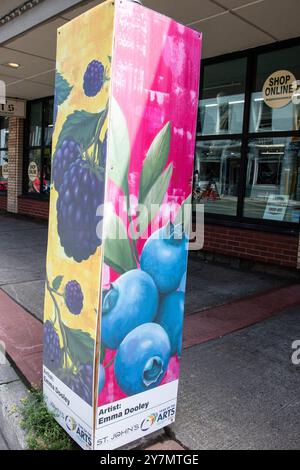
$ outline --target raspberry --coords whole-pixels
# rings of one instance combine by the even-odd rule
[[[52,371],[57,369],[61,366],[62,352],[60,347],[60,343],[58,335],[54,328],[53,324],[49,321],[46,321],[44,327],[44,363],[47,368]]]
[[[97,216],[97,209],[104,203],[104,178],[103,173],[96,169],[91,167],[89,163],[83,160],[76,160],[65,174],[63,183],[60,189],[59,197],[57,202],[58,232],[61,244],[65,251],[67,257],[73,257],[75,261],[80,262],[87,259],[96,252],[97,247],[101,245],[102,241],[97,235],[97,226],[100,221],[100,216]]]
[[[68,308],[71,313],[75,315],[79,315],[81,313],[83,306],[83,301],[84,299],[82,291],[80,284],[76,281],[71,281],[66,285],[65,292],[65,301]]]
[[[54,159],[53,170],[53,180],[56,190],[59,191],[63,183],[65,173],[76,160],[80,158],[80,148],[78,144],[72,139],[65,139],[60,147],[56,152]]]
[[[105,71],[104,67],[102,63],[94,59],[88,66],[84,75],[84,79],[83,86],[86,96],[90,97],[94,97],[99,93],[103,86],[105,79]]]

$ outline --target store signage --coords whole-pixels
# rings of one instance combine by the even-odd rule
[[[16,117],[25,119],[26,117],[26,101],[22,100],[18,100],[7,98],[9,99],[6,99],[5,103],[0,104],[0,116],[11,117]]]
[[[269,76],[264,85],[262,94],[265,103],[270,107],[274,109],[278,109],[284,107],[290,103],[297,88],[296,79],[293,73],[285,70],[281,70],[275,72]]]
[[[188,240],[188,234],[182,220],[182,214],[191,197],[191,182],[194,165],[194,153],[199,86],[201,34],[135,3],[122,0],[109,0],[59,29],[56,68],[67,75],[57,82],[57,93],[63,83],[66,106],[59,106],[53,145],[58,165],[54,168],[51,192],[45,305],[43,382],[45,401],[60,424],[82,448],[92,450],[116,449],[169,425],[175,421],[182,344]],[[68,157],[73,151],[72,138],[82,148],[82,156],[68,169]],[[64,63],[67,55],[72,74],[68,74]],[[137,200],[146,210],[134,210],[135,205]],[[179,194],[178,203],[174,209],[174,194]],[[72,87],[75,91],[71,100],[68,96]]]
[[[5,163],[2,167],[2,176],[4,179],[8,179],[9,173],[9,168],[8,163]]]
[[[289,200],[289,196],[283,195],[270,195],[266,206],[264,216],[263,218],[266,220],[283,221],[285,217],[288,205]]]
[[[33,182],[35,181],[38,176],[38,167],[36,163],[34,162],[30,162],[28,169],[28,176],[30,181]]]

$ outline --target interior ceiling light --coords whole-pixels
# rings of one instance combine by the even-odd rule
[[[21,65],[17,63],[12,62],[8,62],[10,63],[6,63],[2,65],[4,66],[16,69],[20,67]]]
[[[21,5],[0,18],[0,27],[13,20],[25,13],[29,10],[36,6],[44,1],[45,0],[31,0],[25,2]]]

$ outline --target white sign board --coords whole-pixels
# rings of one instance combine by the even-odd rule
[[[289,196],[283,195],[270,195],[266,206],[264,216],[263,218],[266,220],[282,221],[284,220],[288,205],[289,200]]]
[[[26,117],[26,101],[22,100],[18,100],[7,98],[5,103],[0,104],[0,116],[11,117],[16,117],[25,119]]]

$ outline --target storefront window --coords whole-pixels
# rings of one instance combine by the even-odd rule
[[[195,205],[201,203],[205,205],[205,211],[210,213],[231,215],[235,217],[237,209],[237,198],[240,168],[241,146],[241,141],[229,140],[215,140],[211,141],[198,142],[196,150],[196,160],[194,178],[194,186],[193,201]]]
[[[0,192],[7,191],[8,173],[8,144],[9,126],[9,122],[8,118],[0,117]]]
[[[29,104],[29,113],[27,159],[27,165],[25,165],[25,179],[26,183],[25,192],[31,194],[47,196],[50,190],[51,168],[51,148],[53,128],[53,98],[34,102]]]
[[[203,92],[199,107],[198,134],[203,135],[238,134],[242,133],[245,98],[245,91],[246,69],[247,61],[245,57],[241,59],[233,60],[205,66],[203,70]]]
[[[299,60],[300,54],[300,46],[296,46],[288,49],[284,49],[259,55],[257,59],[257,71],[254,89],[252,94],[251,105],[250,131],[255,133],[269,131],[292,131],[300,129],[300,105],[290,99],[287,103],[281,101],[282,95],[288,90],[285,88],[291,86],[294,80],[287,82],[289,75],[299,81],[300,77],[300,64]],[[266,91],[270,97],[269,105],[265,103],[263,91],[266,80],[274,73],[273,82],[274,86],[270,89]],[[282,72],[275,76],[280,70]]]
[[[244,203],[244,215],[247,217],[266,220],[281,221],[299,223],[300,217],[300,138],[262,138],[260,139],[253,139],[249,142],[246,193],[246,197]]]
[[[225,60],[209,59],[202,67],[202,85],[198,118],[193,200],[194,205],[204,204],[206,214],[213,219],[217,218],[233,222],[263,225],[281,224],[283,230],[295,230],[300,220],[300,39],[280,46],[268,46],[240,54],[229,56]]]

